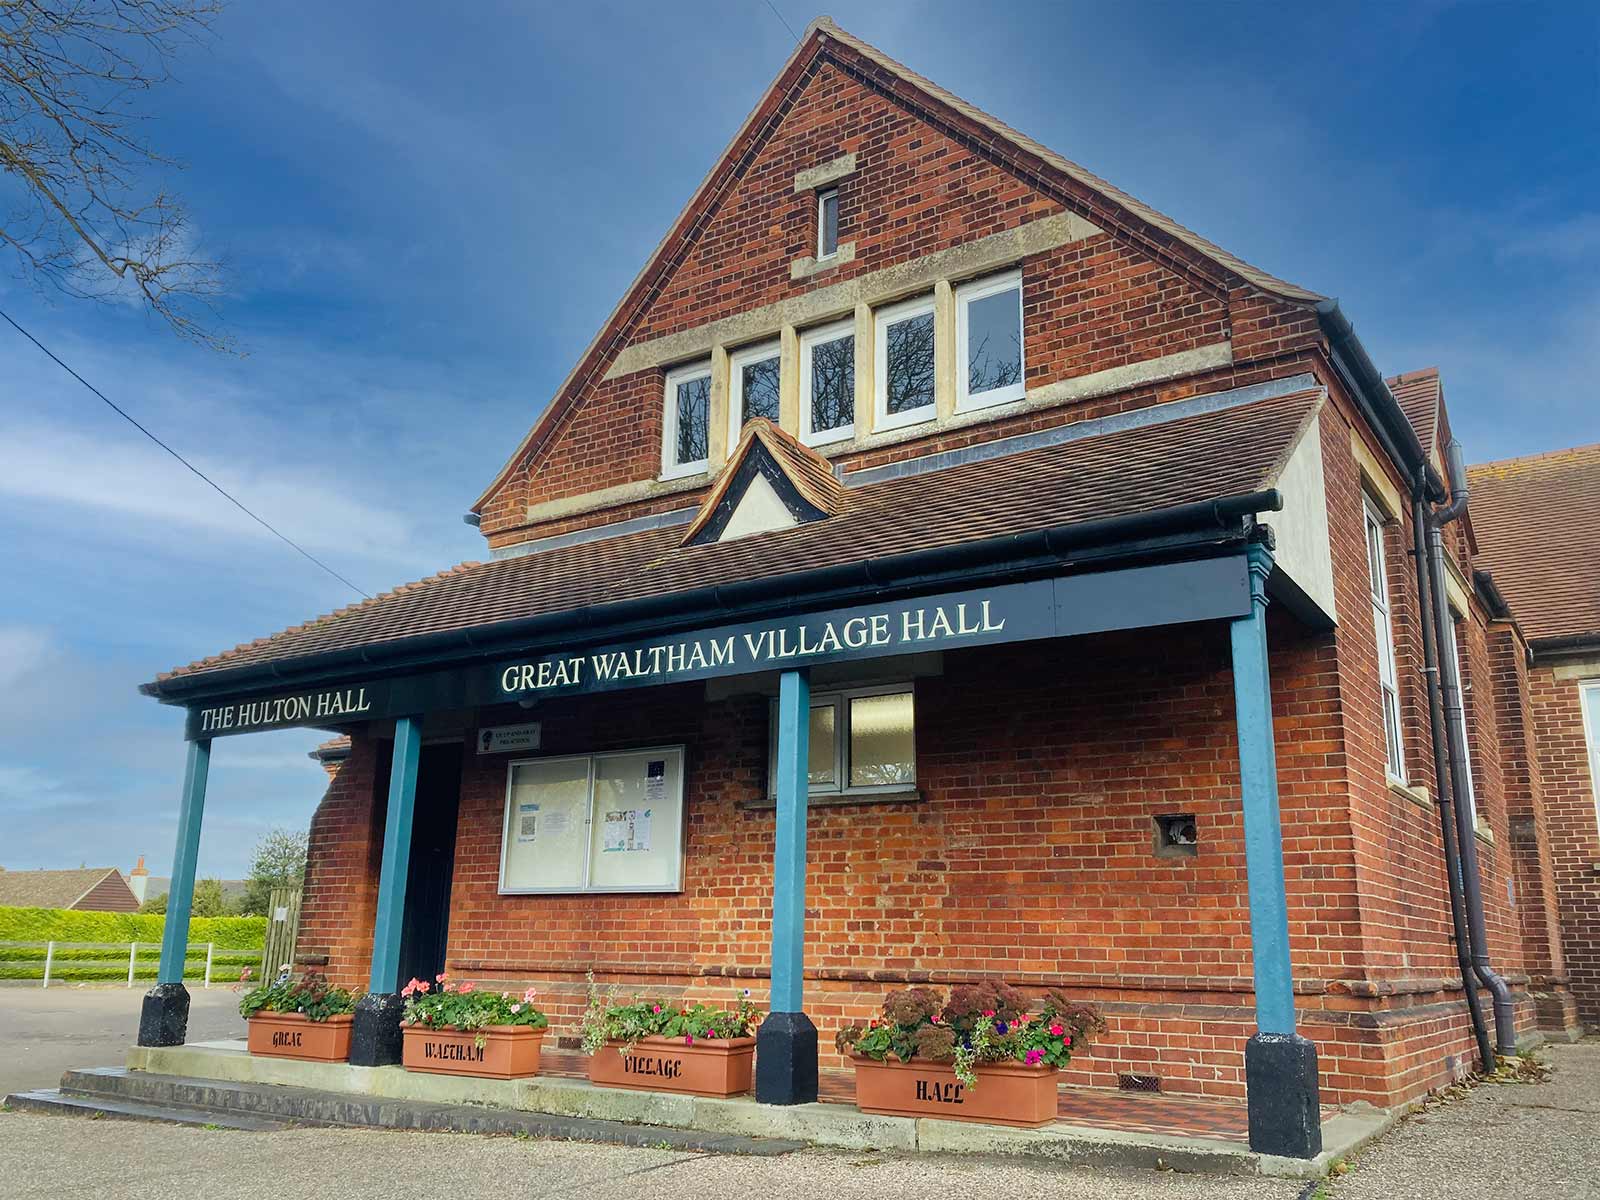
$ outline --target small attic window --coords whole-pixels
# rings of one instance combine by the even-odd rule
[[[817,192],[817,260],[829,259],[838,253],[838,235],[839,193],[837,188],[830,188]]]

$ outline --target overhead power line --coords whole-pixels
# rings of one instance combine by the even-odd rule
[[[93,385],[4,311],[0,309],[0,316],[14,329],[126,421],[247,516],[309,561],[365,599],[371,599],[370,595],[283,533],[236,498]]]
[[[765,0],[767,6],[773,13],[795,41],[797,42],[801,39],[773,2],[773,0]]]

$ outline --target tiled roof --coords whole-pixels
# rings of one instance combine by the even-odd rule
[[[1442,385],[1438,368],[1431,367],[1389,378],[1387,383],[1426,453],[1431,455],[1435,447],[1442,397]]]
[[[467,564],[181,668],[162,679],[373,645],[391,640],[750,580],[768,578],[1250,493],[1272,486],[1292,449],[1322,400],[1318,389],[1075,440],[1019,453],[851,488],[846,505],[835,515],[788,529],[699,545],[683,545],[681,528],[660,528],[478,564]]]
[[[55,908],[70,908],[109,876],[118,875],[117,869],[108,867],[55,870],[0,870],[0,906]]]
[[[1478,565],[1490,572],[1529,640],[1593,636],[1600,642],[1600,443],[1527,457],[1486,463],[1469,468],[1470,505],[1479,546]]]

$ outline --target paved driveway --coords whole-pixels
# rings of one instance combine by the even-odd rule
[[[44,989],[37,987],[0,987],[0,1096],[18,1091],[55,1087],[66,1069],[123,1064],[126,1049],[136,1041],[143,988],[82,988],[66,985]],[[190,1041],[244,1037],[245,1025],[237,1013],[238,995],[228,986],[196,987],[191,992]]]

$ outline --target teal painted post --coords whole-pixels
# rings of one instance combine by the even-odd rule
[[[1253,544],[1249,549],[1251,612],[1231,622],[1231,640],[1253,962],[1257,1027],[1261,1033],[1293,1035],[1296,1026],[1292,982],[1266,628],[1266,583],[1274,561],[1267,548]]]
[[[809,749],[809,677],[804,670],[790,670],[781,674],[778,710],[775,853],[772,922],[771,1011],[794,1013],[803,1012],[803,961]]]
[[[208,773],[211,742],[209,738],[188,742],[186,769],[179,813],[178,827],[163,934],[158,980],[159,984],[182,984],[186,950]]]
[[[372,993],[394,993],[401,987],[398,975],[421,737],[421,717],[403,717],[396,722],[377,907],[369,987]]]

